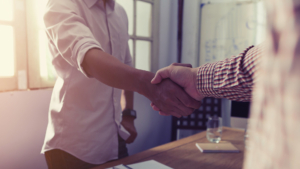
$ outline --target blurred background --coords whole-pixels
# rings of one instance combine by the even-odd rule
[[[129,21],[130,49],[136,68],[154,72],[175,62],[191,63],[194,67],[224,59],[238,54],[251,45],[256,45],[264,41],[265,33],[265,9],[262,1],[256,0],[210,0],[116,0],[126,10]],[[0,151],[0,168],[11,169],[18,169],[47,168],[45,158],[40,153],[46,131],[48,111],[52,89],[57,75],[51,63],[51,56],[48,48],[43,19],[43,15],[47,0],[0,0]],[[201,131],[205,125],[199,122],[195,123],[195,116],[183,118],[179,120],[174,118],[161,116],[150,107],[150,101],[143,96],[135,93],[134,106],[138,113],[138,117],[135,122],[138,132],[138,137],[133,144],[128,145],[130,155],[134,154],[153,147],[170,142],[174,138],[179,139]],[[223,119],[223,125],[246,129],[249,107],[249,103],[232,102],[222,98],[220,102],[204,100],[206,107],[202,106],[199,110],[208,112],[219,111]],[[184,125],[183,129],[176,130],[179,125]],[[215,105],[211,107],[210,103],[218,103],[219,108]],[[187,127],[191,125],[191,130]]]

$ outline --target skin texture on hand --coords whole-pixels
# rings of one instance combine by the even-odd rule
[[[184,88],[184,89],[190,96],[199,101],[203,99],[203,96],[198,93],[196,85],[197,74],[198,68],[194,68],[189,64],[174,63],[169,66],[161,69],[157,72],[155,76],[152,80],[151,82],[152,84],[156,84],[160,83],[163,79],[169,78],[180,86]]]
[[[127,140],[124,141],[128,144],[133,143],[137,136],[137,132],[134,124],[134,118],[132,117],[123,116],[122,119],[121,124],[130,134],[130,135]]]
[[[196,100],[201,101],[204,97],[200,94],[199,94],[197,90],[196,85],[197,74],[198,68],[194,68],[189,64],[174,63],[167,67],[160,69],[152,80],[151,83],[153,84],[157,84],[161,83],[162,80],[168,78],[180,86],[184,89],[186,93]],[[159,108],[156,104],[152,102],[151,105],[154,110],[159,111],[161,115],[169,115],[160,109]]]
[[[192,98],[179,86],[173,82],[169,79],[163,79],[159,84],[155,85],[156,89],[152,92],[153,98],[149,98],[161,111],[168,115],[172,115],[178,117],[190,115],[193,111],[201,106],[201,102],[197,101]]]

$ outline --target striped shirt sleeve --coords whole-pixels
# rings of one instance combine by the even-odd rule
[[[199,68],[197,75],[197,89],[200,95],[206,97],[225,98],[236,101],[251,101],[253,84],[256,78],[255,74],[257,69],[257,65],[262,52],[263,45],[262,44],[255,47],[251,46],[238,55],[224,60],[213,63],[209,63],[204,65]]]

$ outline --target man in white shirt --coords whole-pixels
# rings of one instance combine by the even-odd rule
[[[167,114],[179,117],[191,114],[193,110],[199,107],[200,103],[190,97],[177,85],[168,79],[157,85],[153,85],[149,82],[154,77],[153,73],[132,68],[132,61],[129,50],[128,43],[129,38],[127,16],[124,9],[113,0],[49,0],[44,18],[51,52],[53,56],[53,63],[58,75],[53,91],[50,105],[48,126],[42,151],[45,155],[49,168],[89,168],[119,158],[128,154],[124,140],[128,143],[133,142],[136,136],[136,131],[134,125],[135,112],[133,110],[133,91],[137,92],[147,97],[161,110]],[[120,104],[122,88],[126,102],[123,120],[121,116],[122,109]]]

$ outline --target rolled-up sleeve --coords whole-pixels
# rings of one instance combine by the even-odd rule
[[[96,41],[91,31],[87,25],[84,19],[79,15],[79,11],[75,4],[69,1],[68,2],[55,0],[53,1],[49,0],[44,17],[44,20],[48,37],[52,41],[60,55],[71,65],[81,71],[84,75],[88,77],[81,66],[82,62],[87,51],[93,48],[97,48],[103,50],[101,46],[98,41]]]

